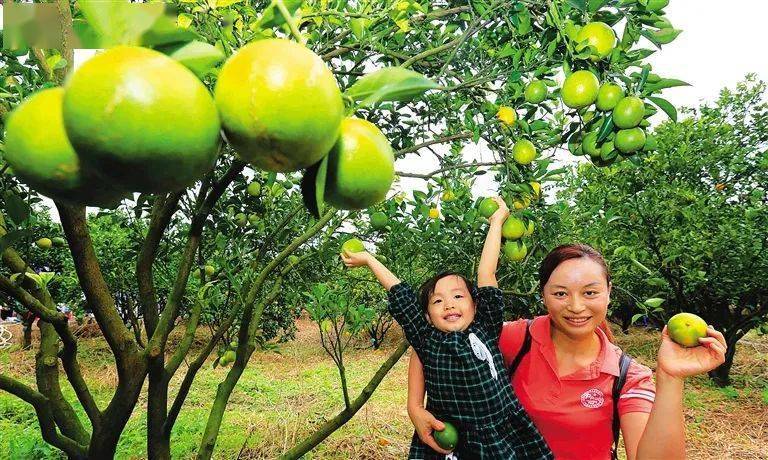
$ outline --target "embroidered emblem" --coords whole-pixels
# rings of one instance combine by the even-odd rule
[[[493,360],[493,355],[487,347],[474,333],[469,333],[469,340],[473,351],[476,357],[482,361],[488,361],[490,371],[493,379],[498,379],[498,373],[494,365]]]
[[[588,390],[581,395],[581,402],[584,407],[592,409],[602,407],[605,399],[602,391],[593,388]]]

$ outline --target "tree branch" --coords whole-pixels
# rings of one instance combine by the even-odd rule
[[[396,176],[405,177],[418,178],[427,180],[441,173],[453,170],[460,169],[469,168],[475,166],[491,166],[500,165],[506,163],[503,161],[498,161],[496,162],[474,163],[463,164],[461,165],[455,165],[439,169],[431,172],[427,174],[423,174],[400,172],[396,172]]]
[[[416,152],[422,148],[437,144],[440,144],[453,141],[455,140],[472,138],[473,133],[469,132],[462,133],[441,137],[399,150],[395,152],[395,158],[401,158],[410,153]]]

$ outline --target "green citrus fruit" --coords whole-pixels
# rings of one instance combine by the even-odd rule
[[[234,216],[235,220],[235,224],[240,227],[246,227],[248,223],[248,219],[245,213],[239,213]]]
[[[694,347],[699,345],[699,338],[707,337],[707,323],[700,317],[691,313],[679,313],[670,318],[667,325],[670,338],[681,346],[688,347]]]
[[[451,202],[456,200],[456,196],[452,190],[447,190],[445,191],[444,191],[441,197],[442,201],[445,202]]]
[[[541,80],[535,79],[529,83],[525,90],[524,95],[525,101],[532,104],[538,104],[542,102],[547,98],[548,94],[548,89],[545,83]]]
[[[603,159],[608,159],[613,151],[616,150],[614,141],[609,141],[604,142],[600,147],[600,149],[599,156]]]
[[[254,225],[260,220],[260,216],[256,213],[252,213],[248,215],[248,222],[252,225]]]
[[[247,189],[247,193],[252,196],[257,196],[260,194],[261,190],[261,184],[258,182],[253,182],[248,185]]]
[[[519,239],[524,235],[526,230],[526,226],[524,222],[516,217],[510,216],[506,220],[502,226],[502,235],[505,239],[510,240],[515,240]]]
[[[35,190],[57,201],[62,201],[70,204],[113,207],[126,195],[125,191],[116,190],[97,177],[93,172],[82,165],[66,134],[62,117],[62,104],[65,91],[61,88],[52,88],[35,93],[19,105],[11,114],[6,126],[5,149],[4,157],[17,176]],[[44,127],[45,135],[41,135],[40,128]]]
[[[329,153],[325,193],[325,201],[340,209],[361,209],[369,207],[385,199],[394,179],[394,154],[387,138],[374,124],[362,119],[351,117],[343,120],[339,137],[336,143]]]
[[[496,115],[499,120],[506,125],[510,126],[514,124],[517,120],[517,116],[516,112],[513,108],[506,106],[501,106],[498,110]]]
[[[346,251],[352,253],[362,252],[366,250],[361,240],[354,238],[350,238],[343,243],[341,249],[342,252]]]
[[[586,42],[589,46],[595,47],[596,52],[589,58],[594,61],[598,61],[609,56],[616,44],[616,36],[612,28],[603,22],[591,22],[581,28],[577,36],[578,43]]]
[[[669,0],[649,0],[647,4],[646,9],[649,11],[653,11],[655,12],[661,10],[666,7],[669,3]]]
[[[97,55],[83,64],[67,81],[63,104],[63,118],[68,137],[83,162],[105,178],[130,191],[162,193],[187,187],[202,177],[214,165],[220,143],[220,124],[217,109],[207,88],[190,70],[162,53],[143,47],[117,46]]]
[[[583,151],[592,157],[600,156],[600,147],[597,143],[598,133],[596,132],[590,132],[585,136],[583,141],[582,146]]]
[[[444,429],[441,431],[434,431],[433,436],[438,445],[443,449],[451,451],[455,449],[458,443],[459,434],[455,426],[448,422],[444,422]]]
[[[602,111],[610,111],[614,109],[616,105],[625,95],[624,91],[620,86],[610,83],[604,83],[599,90],[596,102],[596,107]]]
[[[478,211],[483,217],[488,218],[494,214],[499,208],[498,203],[491,198],[485,198],[478,204]]]
[[[292,265],[294,265],[300,261],[299,257],[295,255],[290,255],[287,259],[289,264]]]
[[[620,129],[628,129],[638,126],[645,116],[645,106],[643,102],[640,98],[634,96],[630,96],[622,99],[617,103],[613,110],[613,120],[616,127]]]
[[[236,352],[233,350],[227,350],[222,357],[220,361],[221,365],[225,366],[235,361],[236,359]]]
[[[579,70],[567,77],[562,88],[561,93],[564,104],[571,108],[578,109],[588,106],[595,102],[598,94],[600,84],[598,79],[592,72],[585,70]]]
[[[524,242],[520,241],[506,241],[503,247],[503,251],[506,258],[511,261],[521,261],[526,257],[527,253],[527,247]]]
[[[533,234],[535,230],[535,224],[533,220],[529,220],[527,224],[525,232],[523,236],[525,237],[529,236]]]
[[[55,237],[51,239],[54,246],[58,247],[62,247],[67,246],[67,242],[64,238],[60,237]]]
[[[207,277],[209,277],[213,276],[215,272],[215,268],[213,266],[209,265],[205,265],[204,268],[205,273]]]
[[[646,140],[645,132],[640,128],[633,128],[617,131],[614,141],[616,149],[625,154],[636,152],[644,147]]]
[[[435,207],[433,207],[429,209],[429,218],[434,219],[438,219],[440,215],[439,209]]]
[[[333,75],[321,58],[303,46],[286,39],[266,39],[254,42],[242,48],[225,62],[218,77],[215,89],[215,100],[220,112],[227,139],[243,159],[263,169],[281,172],[298,170],[314,164],[327,154],[337,139],[344,109],[340,91]]]
[[[536,157],[537,153],[536,149],[533,143],[526,139],[519,139],[514,145],[512,151],[514,160],[518,163],[522,165],[526,165],[531,163]]]
[[[47,238],[39,238],[35,243],[38,248],[43,249],[49,249],[52,247],[53,243],[51,239]]]
[[[372,214],[370,218],[371,226],[374,230],[380,230],[386,228],[388,221],[388,216],[383,212],[378,211]]]

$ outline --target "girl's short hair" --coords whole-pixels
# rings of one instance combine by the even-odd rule
[[[466,277],[462,274],[454,271],[446,271],[435,275],[426,281],[420,286],[419,293],[419,302],[423,310],[427,311],[429,300],[435,289],[437,282],[445,277],[456,276],[463,280],[474,302],[476,292],[473,283]]]

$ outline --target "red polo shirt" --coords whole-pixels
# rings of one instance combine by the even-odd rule
[[[597,329],[601,344],[601,350],[596,360],[588,367],[564,376],[558,376],[555,350],[551,337],[549,316],[536,317],[531,326],[531,349],[521,361],[512,379],[513,387],[520,401],[549,445],[557,459],[609,459],[612,440],[612,386],[615,378],[619,373],[620,348],[610,342],[601,330]],[[655,395],[655,387],[650,369],[633,360],[628,370],[627,378],[622,390],[618,406],[620,415],[632,412],[651,412]],[[525,335],[526,320],[504,323],[499,343],[500,350],[508,367],[520,349]]]

